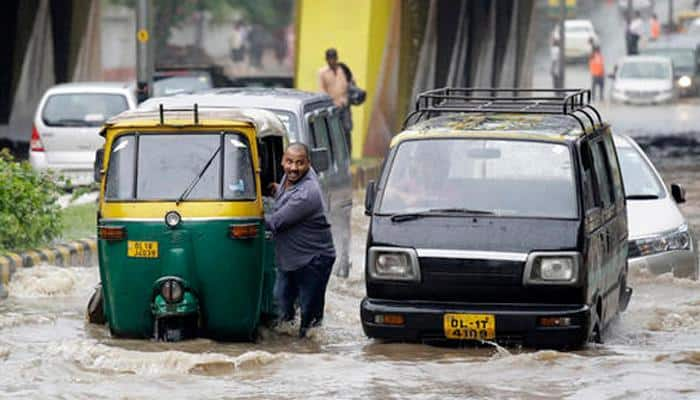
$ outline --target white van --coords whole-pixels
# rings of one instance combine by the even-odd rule
[[[104,141],[99,132],[104,122],[109,118],[126,110],[135,108],[137,104],[133,85],[117,82],[83,82],[62,84],[50,88],[41,99],[34,118],[29,157],[29,162],[35,170],[51,169],[70,180],[71,185],[76,186],[90,184],[93,180],[93,164],[96,150],[102,146]]]

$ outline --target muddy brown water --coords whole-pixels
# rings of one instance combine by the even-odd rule
[[[111,338],[106,328],[87,324],[84,319],[85,304],[98,277],[97,268],[60,268],[45,266],[21,271],[9,285],[10,297],[0,304],[0,399],[125,399],[154,398],[165,392],[168,398],[385,399],[562,399],[700,399],[700,283],[666,275],[654,276],[642,271],[633,272],[630,281],[636,290],[628,311],[612,326],[603,345],[593,345],[581,351],[564,352],[492,347],[445,348],[418,344],[386,344],[365,338],[359,320],[359,304],[364,294],[362,266],[367,221],[358,205],[353,211],[353,267],[349,279],[332,278],[328,295],[326,324],[305,340],[295,339],[292,330],[262,331],[258,343],[219,343],[202,339],[172,344]],[[660,163],[666,180],[682,183],[687,187],[689,202],[683,207],[696,231],[700,226],[700,188],[695,177],[700,173],[692,160],[685,162]]]

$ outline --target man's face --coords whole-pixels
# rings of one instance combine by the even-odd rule
[[[334,70],[337,68],[338,64],[338,60],[337,56],[333,56],[331,57],[327,57],[326,60],[329,67]]]
[[[290,147],[285,153],[283,157],[282,164],[284,170],[287,176],[288,181],[295,184],[300,178],[304,176],[311,166],[307,155],[303,149],[294,147]]]

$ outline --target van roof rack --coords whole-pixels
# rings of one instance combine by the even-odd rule
[[[587,129],[583,119],[588,119],[592,128],[603,125],[600,113],[590,104],[592,92],[588,89],[530,89],[508,88],[469,88],[445,87],[422,92],[417,97],[414,110],[406,118],[403,125],[404,130],[411,122],[415,123],[443,113],[483,113],[487,112],[504,113],[566,115],[576,119],[585,135]]]

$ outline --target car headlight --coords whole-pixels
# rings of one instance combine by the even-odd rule
[[[370,247],[368,257],[368,271],[370,278],[380,280],[419,281],[420,281],[420,270],[416,250],[409,248],[379,247]]]
[[[652,237],[643,238],[629,241],[628,257],[633,258],[651,255],[669,251],[684,250],[690,250],[692,243],[687,224],[683,224],[678,229]]]
[[[529,254],[523,277],[523,282],[525,285],[532,284],[575,284],[578,282],[580,259],[580,254],[577,252],[534,252]]]
[[[692,81],[690,77],[688,76],[683,76],[679,78],[677,82],[679,87],[683,88],[687,88],[691,86],[692,85]]]

